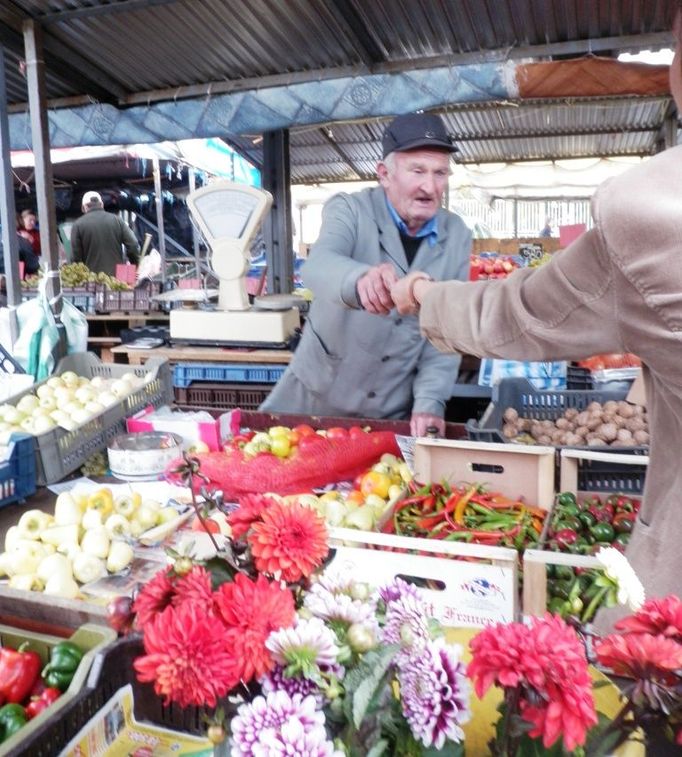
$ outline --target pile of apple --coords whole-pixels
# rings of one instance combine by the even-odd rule
[[[381,520],[395,501],[402,495],[404,486],[412,479],[412,475],[406,463],[395,456],[387,453],[382,456],[380,461],[355,479],[353,489],[348,492],[334,490],[326,492],[318,496],[310,494],[298,495],[297,500],[314,509],[325,518],[326,523],[332,527],[352,528],[365,531],[376,530]]]
[[[508,256],[483,257],[476,255],[472,255],[470,263],[470,280],[506,278],[511,273],[519,267],[515,260]]]
[[[101,487],[88,494],[72,494],[66,491],[58,495],[53,514],[36,509],[25,512],[16,524],[8,529],[5,539],[5,550],[0,556],[0,575],[9,577],[8,585],[12,588],[30,591],[40,591],[53,596],[75,598],[79,596],[79,586],[124,569],[132,562],[134,555],[131,541],[157,525],[170,522],[180,517],[178,511],[155,500],[142,500],[140,493],[132,492],[114,497],[110,488]]]
[[[98,376],[92,378],[80,377],[75,372],[67,371],[58,376],[54,376],[38,386],[33,393],[25,394],[15,404],[0,404],[0,444],[7,444],[10,434],[20,432],[39,435],[60,427],[68,431],[74,430],[102,412],[107,408],[114,405],[152,379],[154,375],[149,371],[143,378],[130,371],[117,379]]]

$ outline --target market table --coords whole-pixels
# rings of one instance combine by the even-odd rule
[[[128,345],[119,345],[110,350],[114,363],[128,363],[132,365],[138,365],[142,364],[152,357],[166,358],[171,362],[226,362],[249,363],[287,364],[291,361],[293,352],[286,350],[264,349],[242,349],[232,348],[191,346],[159,347],[151,349],[137,349]]]

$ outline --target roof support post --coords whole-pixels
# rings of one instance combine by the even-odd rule
[[[159,157],[154,157],[152,161],[153,165],[153,172],[155,199],[155,205],[157,224],[159,251],[161,259],[161,281],[165,284],[167,278],[166,263],[166,243],[163,212],[163,202]]]
[[[10,309],[10,337],[13,344],[18,335],[17,330],[15,307],[21,303],[21,294],[19,276],[17,235],[15,231],[16,227],[16,214],[11,164],[5,76],[5,65],[4,48],[0,44],[0,159],[2,166],[0,173],[0,220],[2,228],[2,242],[7,295],[7,303]]]
[[[290,293],[293,289],[293,282],[292,215],[290,184],[290,174],[289,130],[284,129],[264,133],[263,138],[263,160],[262,181],[263,187],[273,195],[273,203],[271,211],[265,221],[263,231],[266,248],[266,258],[268,263],[267,282],[269,293]]]
[[[43,52],[42,31],[40,25],[28,19],[23,25],[24,40],[26,56],[27,78],[32,139],[32,146],[35,162],[35,177],[37,208],[40,226],[41,253],[43,260],[48,260],[51,271],[56,272],[59,267],[59,255],[56,224],[56,214],[53,183],[53,174],[50,153],[49,126],[46,102],[45,67]],[[53,309],[57,316],[61,311],[61,299],[59,276],[51,277],[54,290],[48,293],[56,298]]]
[[[671,147],[677,146],[677,132],[678,128],[677,121],[677,109],[673,100],[668,106],[664,115],[663,121],[658,132],[656,142],[656,153],[661,152]]]

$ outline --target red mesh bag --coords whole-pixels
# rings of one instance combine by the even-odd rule
[[[360,434],[353,438],[331,439],[324,437],[304,450],[299,449],[289,458],[279,458],[269,453],[262,453],[252,457],[245,457],[241,449],[229,448],[220,452],[212,452],[196,455],[200,462],[200,472],[209,479],[209,485],[221,489],[227,499],[235,499],[242,495],[250,493],[271,492],[283,495],[303,492],[328,484],[352,479],[380,459],[384,453],[401,455],[393,432],[380,431]],[[198,481],[197,485],[207,485],[202,481]],[[173,468],[176,463],[172,463],[169,468]]]

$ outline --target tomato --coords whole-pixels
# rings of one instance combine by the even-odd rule
[[[303,452],[314,447],[321,443],[325,439],[321,435],[314,433],[311,435],[306,435],[302,436],[297,447]]]
[[[347,502],[361,505],[365,502],[365,497],[361,491],[357,490],[352,490],[347,494],[346,499]]]
[[[317,434],[315,431],[310,425],[306,424],[301,424],[294,427],[292,431],[296,432],[301,438]]]
[[[300,433],[294,430],[290,430],[288,434],[288,439],[291,446],[296,446],[299,442],[301,438]]]
[[[349,437],[349,432],[347,429],[340,427],[332,427],[327,430],[326,435],[328,439],[345,439]]]
[[[218,523],[214,520],[210,518],[204,518],[205,528],[204,526],[198,517],[195,517],[192,523],[191,530],[201,532],[220,533],[220,528]]]
[[[288,457],[291,447],[288,437],[282,435],[273,437],[270,446],[270,452],[279,458],[283,458]]]
[[[361,427],[357,426],[353,426],[348,429],[348,434],[352,440],[360,436],[364,436],[367,432]]]

